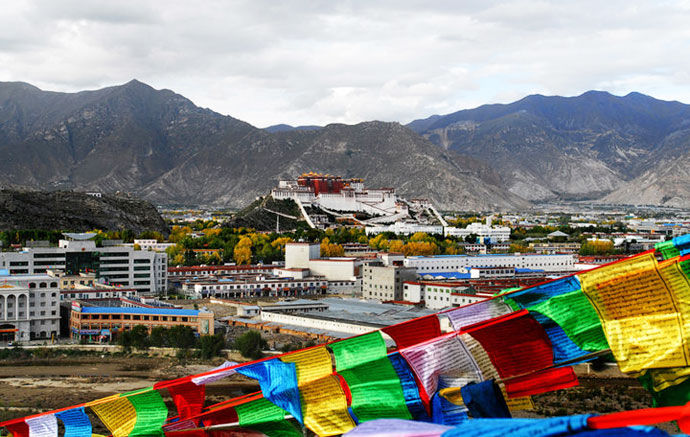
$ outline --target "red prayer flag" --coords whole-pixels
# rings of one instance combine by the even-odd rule
[[[528,311],[524,310],[467,327],[465,330],[482,345],[501,378],[518,377],[505,381],[506,389],[510,397],[524,396],[573,386],[577,384],[577,379],[572,368],[568,367],[550,369],[553,364],[553,349],[547,335],[540,324],[529,315]]]
[[[13,437],[29,437],[29,425],[24,421],[15,423],[9,424],[5,426],[10,433],[12,433]]]
[[[167,388],[177,409],[180,420],[183,420],[201,413],[203,409],[205,398],[205,385],[197,385],[189,381],[182,384],[168,386]]]
[[[441,335],[440,325],[438,317],[435,313],[434,314],[411,320],[395,325],[383,328],[382,331],[392,337],[399,349],[418,344]]]

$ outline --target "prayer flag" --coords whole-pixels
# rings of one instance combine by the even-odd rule
[[[468,333],[482,345],[501,378],[508,378],[540,371],[532,376],[528,375],[518,381],[504,381],[509,396],[524,396],[573,386],[577,384],[577,379],[571,367],[566,367],[556,371],[543,371],[553,365],[553,350],[548,338],[540,324],[530,317],[527,311],[523,311],[495,320],[481,323],[467,328]],[[513,389],[510,384],[519,384],[520,390]],[[530,381],[532,385],[530,390]]]
[[[300,401],[300,397],[297,378],[296,367],[295,363],[284,362],[278,359],[272,359],[270,360],[262,361],[242,367],[238,368],[238,373],[258,380],[264,397],[283,409],[289,412],[301,423],[303,423],[302,411]]]
[[[480,322],[498,317],[514,311],[501,299],[495,298],[488,300],[479,302],[464,306],[459,307],[452,310],[441,313],[449,318],[451,324],[454,330],[457,331],[466,326],[469,326]]]
[[[437,314],[433,314],[422,317],[391,326],[382,329],[382,331],[392,337],[399,349],[410,346],[438,337],[441,333],[439,320]]]
[[[83,407],[79,407],[57,413],[54,415],[62,421],[65,429],[65,433],[63,437],[91,437],[92,431],[92,425]]]
[[[45,414],[39,416],[26,419],[25,421],[29,428],[29,437],[58,437],[58,426],[56,417],[52,414]]]
[[[181,384],[168,386],[167,389],[170,394],[177,409],[180,421],[192,416],[198,415],[203,409],[205,398],[205,385],[197,385],[190,381]]]
[[[456,335],[436,339],[402,350],[401,354],[406,360],[417,376],[429,399],[437,392],[439,375],[456,370],[464,373],[467,377],[479,381],[482,377],[479,367],[461,340]]]

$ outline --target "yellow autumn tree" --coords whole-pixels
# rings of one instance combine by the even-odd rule
[[[342,245],[330,243],[329,237],[325,237],[322,241],[320,247],[321,256],[328,257],[335,257],[344,256],[344,249]]]
[[[415,241],[417,242],[411,241],[404,245],[402,252],[406,256],[434,255],[438,253],[438,247],[435,243],[429,242]]]
[[[237,244],[234,249],[233,254],[233,258],[238,265],[249,264],[251,263],[252,255],[252,249],[253,243],[251,237],[243,236]]]
[[[405,243],[401,240],[397,239],[395,240],[391,240],[388,247],[388,251],[390,252],[401,253],[403,250]]]

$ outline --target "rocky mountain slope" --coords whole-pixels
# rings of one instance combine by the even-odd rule
[[[400,189],[402,196],[429,197],[443,208],[502,209],[527,207],[528,203],[507,190],[495,172],[485,164],[452,151],[445,151],[397,123],[362,123],[356,126],[330,125],[317,130],[296,129],[274,133],[259,129],[241,121],[197,107],[187,99],[167,90],[158,91],[136,80],[124,85],[74,94],[46,92],[24,83],[0,83],[0,155],[7,158],[0,162],[0,184],[11,187],[27,187],[44,189],[73,188],[106,192],[127,191],[156,203],[239,207],[250,203],[257,195],[267,193],[282,178],[293,178],[305,171],[319,171],[366,178],[369,186],[392,186]]]
[[[688,140],[681,132],[690,127],[690,106],[675,102],[662,101],[637,93],[617,97],[604,92],[591,91],[577,97],[570,98],[535,95],[507,105],[488,105],[443,116],[436,116],[412,122],[408,126],[439,146],[489,162],[512,192],[530,200],[561,199],[596,199],[611,193],[606,199],[623,203],[638,203],[639,176],[650,185],[646,199],[653,203],[688,197],[673,191],[683,180],[680,173],[665,174],[663,187],[656,179],[667,166],[660,163],[682,148],[688,149]]]
[[[90,196],[84,193],[61,191],[47,192],[0,190],[0,229],[32,229],[86,231],[95,229],[108,230],[130,229],[137,233],[149,230],[160,232],[166,236],[169,232],[166,224],[153,205],[147,202],[122,196],[104,195],[100,198]]]

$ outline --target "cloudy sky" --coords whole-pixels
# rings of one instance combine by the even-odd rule
[[[68,0],[20,1],[5,2],[0,17],[0,81],[26,81],[46,90],[75,91],[125,83],[134,77],[156,88],[170,88],[204,107],[245,120],[261,128],[275,123],[301,124],[353,123],[373,119],[403,122],[495,102],[509,102],[534,93],[573,96],[594,88],[622,96],[634,90],[663,99],[690,102],[690,1],[532,1],[528,0],[368,1],[184,1],[122,0],[105,2]]]

